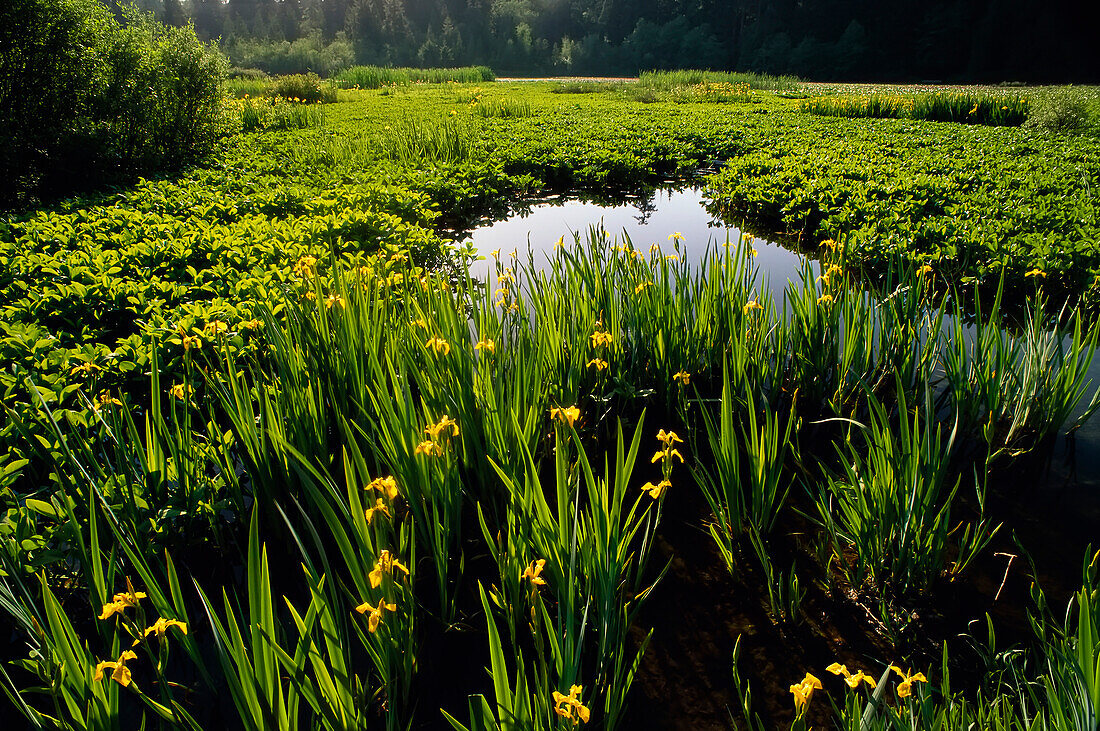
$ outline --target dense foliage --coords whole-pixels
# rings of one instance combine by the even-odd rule
[[[215,161],[171,180],[146,180],[109,195],[6,218],[0,226],[0,508],[0,608],[18,640],[0,678],[15,713],[46,726],[116,728],[132,723],[184,728],[408,728],[408,723],[494,729],[634,728],[693,712],[694,669],[669,684],[647,661],[656,645],[709,621],[721,671],[707,693],[756,728],[826,726],[873,729],[1074,727],[1100,704],[1100,564],[1091,551],[1049,601],[1035,578],[1084,554],[1087,537],[1062,532],[1058,546],[1028,543],[1036,564],[1006,576],[1015,611],[993,596],[1004,567],[988,557],[1018,548],[1031,525],[999,478],[1079,424],[1100,401],[1087,375],[1100,331],[1078,311],[1054,312],[1067,295],[1093,297],[1100,270],[1095,196],[1100,143],[1093,135],[915,120],[824,117],[801,112],[789,79],[664,73],[635,84],[390,84],[374,90],[327,88],[336,98],[324,106],[265,96],[223,102],[239,131]],[[698,171],[715,204],[751,231],[795,238],[812,257],[778,303],[756,269],[752,236],[717,244],[703,265],[689,266],[676,231],[658,244],[565,234],[547,270],[496,251],[491,281],[471,281],[448,233],[552,191],[626,192]],[[992,622],[1015,623],[1012,646],[996,638]],[[666,694],[639,711],[640,688]],[[1025,303],[1009,334],[1004,310]],[[980,318],[960,304],[978,290]],[[989,611],[988,634],[967,624]],[[863,669],[879,678],[874,701]]]
[[[142,0],[142,5],[175,24],[191,18],[203,39],[221,38],[235,65],[260,67],[272,73],[315,72],[328,75],[353,64],[436,66],[483,64],[510,75],[632,75],[647,69],[706,68],[786,74],[817,80],[944,80],[1057,82],[1095,82],[1100,76],[1084,5],[1066,0],[1045,3],[992,0],[951,0],[930,4],[820,0],[810,3],[769,0],[671,0],[660,2],[629,0],[416,0],[227,0]]]
[[[211,151],[221,131],[221,85],[226,63],[216,50],[199,42],[191,28],[166,27],[131,10],[121,11],[121,19],[93,0],[15,0],[0,7],[0,206],[90,188],[134,174],[192,161]]]

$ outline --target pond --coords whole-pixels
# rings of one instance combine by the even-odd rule
[[[652,242],[670,248],[669,236],[678,231],[683,237],[682,250],[689,261],[699,260],[707,248],[737,239],[743,232],[716,219],[705,207],[706,200],[702,188],[659,188],[650,195],[608,204],[567,197],[530,204],[507,219],[488,223],[471,231],[467,238],[485,259],[472,265],[471,274],[482,279],[492,274],[491,251],[509,252],[518,247],[521,261],[525,260],[524,251],[531,250],[536,266],[545,265],[559,237],[579,233],[583,240],[590,227],[601,227],[612,236],[628,235],[635,247],[645,251]],[[1031,497],[1045,509],[1059,504],[1100,519],[1100,415],[1089,420],[1072,440],[1059,438],[1050,454],[1041,455],[1022,473],[1014,466],[1012,479],[1031,489]],[[763,286],[768,286],[780,304],[789,279],[797,282],[805,256],[782,246],[757,238],[754,243]],[[1100,354],[1090,365],[1089,376],[1094,384],[1100,384]],[[1068,422],[1072,422],[1083,409],[1083,404]]]

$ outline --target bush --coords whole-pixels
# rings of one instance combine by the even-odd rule
[[[320,77],[312,73],[307,74],[297,74],[279,77],[275,80],[270,90],[272,96],[298,100],[303,103],[313,104],[322,102],[325,98],[325,88]]]
[[[7,0],[0,7],[0,205],[25,205],[41,197],[58,195],[111,182],[128,175],[188,162],[209,152],[221,130],[221,102],[226,62],[214,49],[199,42],[192,28],[169,28],[132,9],[121,10],[118,19],[97,0]]]
[[[1028,127],[1038,127],[1052,131],[1075,131],[1083,129],[1088,124],[1088,113],[1089,101],[1085,90],[1071,86],[1045,88],[1034,96],[1027,122]]]

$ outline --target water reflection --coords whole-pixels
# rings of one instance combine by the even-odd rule
[[[583,235],[591,226],[601,226],[613,237],[626,234],[638,250],[645,251],[655,242],[671,252],[670,235],[677,232],[683,235],[682,250],[689,261],[699,261],[708,246],[719,246],[727,240],[734,241],[743,233],[737,228],[727,226],[706,211],[702,191],[691,188],[679,189],[658,189],[650,196],[610,205],[571,199],[562,199],[533,205],[508,219],[475,229],[468,238],[486,259],[475,263],[470,272],[480,279],[492,273],[491,251],[500,250],[503,254],[519,247],[521,260],[526,260],[523,254],[529,248],[537,266],[545,266],[556,242],[564,234],[568,240],[573,232]],[[775,244],[756,238],[757,264],[780,299],[788,279],[796,280],[804,257]]]
[[[565,198],[530,205],[508,219],[488,224],[472,231],[467,238],[486,259],[474,263],[470,272],[479,279],[493,276],[491,252],[499,249],[503,258],[516,248],[521,261],[526,261],[525,251],[530,250],[536,267],[545,267],[558,239],[578,232],[584,241],[589,227],[600,226],[615,238],[625,233],[639,250],[646,251],[653,242],[671,251],[670,235],[677,232],[683,235],[681,251],[689,261],[699,261],[707,249],[739,238],[743,231],[725,224],[707,211],[702,191],[696,188],[658,189],[651,195],[608,204]],[[1100,513],[1100,418],[1093,418],[1080,429],[1074,441],[1059,438],[1052,452],[1012,464],[1012,474],[1003,477],[1035,490],[1031,494],[1047,508],[1053,503],[1063,503],[1067,509]],[[757,238],[755,242],[761,287],[767,286],[781,307],[788,281],[798,281],[805,256],[782,246]],[[1095,358],[1088,372],[1094,385],[1100,383],[1100,357]],[[1068,427],[1085,408],[1083,403],[1067,422]],[[945,327],[951,327],[950,318],[945,318]]]

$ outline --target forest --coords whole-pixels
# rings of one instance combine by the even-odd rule
[[[503,75],[634,75],[643,70],[702,68],[794,75],[813,81],[852,80],[901,82],[1084,83],[1100,79],[1100,63],[1085,14],[1087,3],[1068,0],[953,0],[925,3],[855,0],[367,0],[138,0],[138,5],[172,26],[193,23],[200,38],[219,41],[236,66],[274,73],[316,72],[328,76],[354,64],[421,66],[487,65]]]

